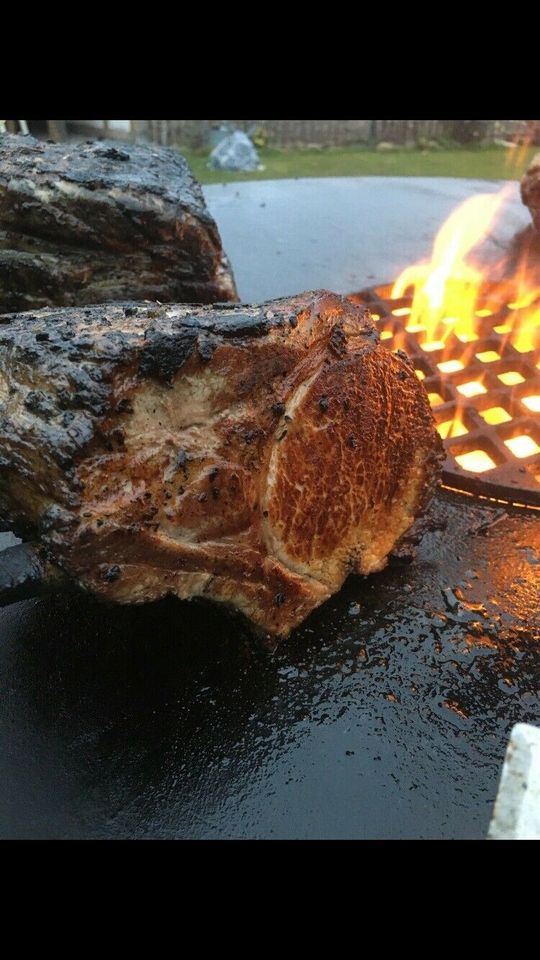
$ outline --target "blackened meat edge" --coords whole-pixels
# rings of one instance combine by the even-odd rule
[[[238,300],[232,270],[222,248],[218,229],[206,206],[201,189],[184,158],[177,151],[156,146],[106,141],[55,144],[40,142],[29,136],[0,136],[0,313],[52,306],[65,306],[137,299],[210,303]]]
[[[368,311],[333,293],[317,291],[256,306],[226,304],[213,307],[126,303],[4,316],[0,328],[0,521],[24,538],[36,540],[69,579],[96,596],[122,603],[146,602],[172,593],[182,598],[204,596],[240,610],[261,630],[283,637],[340,587],[350,572],[368,574],[384,567],[389,553],[424,508],[439,477],[442,449],[425,391],[408,360],[383,348]]]

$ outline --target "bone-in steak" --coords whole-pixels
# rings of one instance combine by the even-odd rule
[[[0,312],[133,299],[213,303],[238,300],[231,268],[222,248],[218,229],[207,208],[201,189],[184,158],[175,150],[149,145],[105,141],[54,144],[40,142],[29,136],[0,136]]]
[[[284,636],[341,586],[350,571],[366,574],[382,569],[392,548],[422,510],[437,479],[442,451],[425,391],[406,357],[385,350],[367,310],[324,290],[257,306],[116,304],[4,316],[0,330],[0,517],[16,532],[45,544],[54,561],[83,588],[106,599],[126,603],[149,601],[171,593],[183,598],[202,596],[232,605],[265,631]]]

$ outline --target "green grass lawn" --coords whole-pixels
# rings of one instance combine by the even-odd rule
[[[525,168],[538,147],[523,151],[515,148],[510,154],[502,147],[492,147],[468,149],[397,150],[390,152],[379,152],[359,147],[347,147],[319,150],[293,149],[283,150],[268,148],[260,150],[260,157],[265,169],[254,173],[236,173],[210,170],[207,166],[207,154],[185,149],[181,151],[189,162],[195,175],[201,183],[302,177],[385,176],[443,176],[493,180],[506,179],[519,179]]]

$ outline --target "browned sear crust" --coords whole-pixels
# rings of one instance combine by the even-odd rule
[[[336,295],[320,291],[253,307],[227,305],[207,307],[145,305],[110,305],[12,316],[0,329],[0,515],[16,530],[41,539],[64,570],[87,591],[123,603],[150,601],[171,593],[183,598],[202,596],[234,606],[265,631],[284,636],[338,589],[352,570],[365,575],[384,567],[389,553],[423,508],[438,478],[442,449],[424,389],[407,360],[384,349],[367,311]]]

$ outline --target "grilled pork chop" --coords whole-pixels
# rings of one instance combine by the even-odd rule
[[[437,479],[442,449],[424,389],[404,355],[392,354],[382,346],[368,311],[332,293],[319,291],[261,305],[163,306],[150,303],[49,310],[1,318],[0,335],[0,516],[9,528],[46,546],[49,557],[84,589],[107,600],[128,603],[150,601],[170,593],[182,598],[201,596],[232,605],[265,631],[284,636],[340,587],[351,571],[366,575],[385,566],[389,553],[424,507]]]
[[[0,312],[35,309],[46,306],[71,306],[113,300],[142,299],[207,303],[238,300],[232,271],[223,249],[217,227],[207,208],[201,189],[184,158],[175,150],[152,145],[99,141],[53,144],[35,140],[29,136],[0,136]]]

